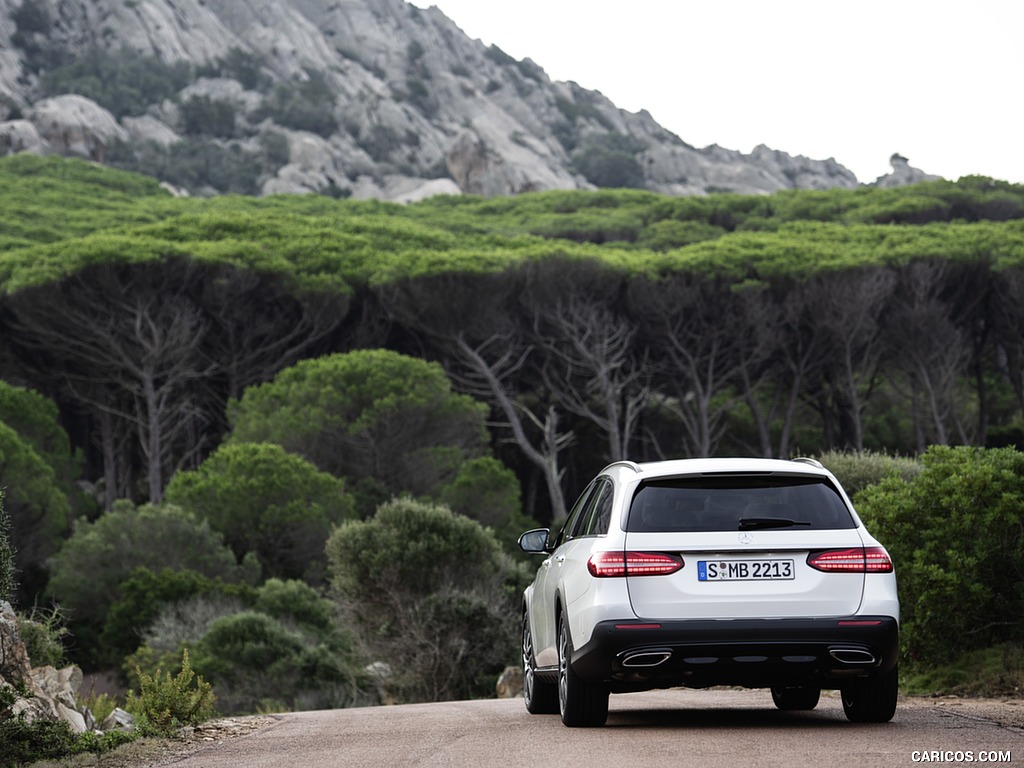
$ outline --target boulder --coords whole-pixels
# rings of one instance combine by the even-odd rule
[[[499,677],[496,686],[496,694],[498,698],[514,698],[523,694],[523,675],[521,666],[507,666]]]
[[[179,142],[183,139],[175,131],[162,121],[150,115],[135,117],[125,117],[122,122],[124,127],[128,132],[134,142],[141,143],[152,142],[165,147]]]
[[[401,203],[409,203],[437,195],[459,195],[462,191],[452,179],[425,179],[395,175],[389,175],[381,179],[375,179],[368,176],[359,176],[352,188],[352,198],[357,199],[381,199]]]
[[[17,616],[8,602],[0,602],[0,678],[11,684],[23,683],[28,684],[31,679],[31,665],[26,648],[21,639]]]
[[[103,731],[112,731],[116,730],[123,731],[131,731],[134,727],[134,719],[132,715],[126,711],[120,708],[115,708],[99,725],[99,729]]]
[[[70,94],[44,99],[27,111],[27,118],[33,123],[40,135],[57,151],[63,154],[77,155],[102,163],[108,148],[114,141],[129,141],[130,134],[121,126],[110,112],[89,99],[78,95]]]
[[[27,152],[42,154],[48,149],[48,144],[40,135],[34,124],[28,120],[20,119],[0,123],[0,155]]]
[[[910,166],[909,160],[895,152],[890,158],[890,164],[893,169],[892,173],[878,177],[874,185],[883,188],[889,188],[909,185],[925,181],[933,181],[942,178],[934,175],[928,174],[921,170]]]
[[[74,732],[83,734],[87,729],[87,714],[79,709],[75,697],[82,684],[82,672],[76,665],[58,669],[48,666],[32,668],[27,649],[21,638],[17,617],[9,603],[0,602],[0,686],[23,684],[27,687],[30,696],[17,699],[12,708],[14,715],[22,714],[29,723],[39,719],[52,720],[62,720],[68,723]]]

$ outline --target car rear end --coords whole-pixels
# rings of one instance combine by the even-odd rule
[[[896,678],[899,612],[894,569],[888,553],[866,530],[834,477],[817,464],[763,460],[697,460],[640,465],[624,494],[622,550],[597,552],[589,566],[593,578],[623,580],[633,618],[597,622],[586,646],[577,650],[573,666],[581,676],[608,679],[611,691],[643,690],[651,687],[733,685],[787,689],[853,688],[859,680]]]

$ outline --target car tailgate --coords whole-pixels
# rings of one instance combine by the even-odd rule
[[[861,573],[825,573],[807,565],[808,553],[864,546],[857,529],[803,531],[786,529],[748,532],[629,532],[625,541],[625,552],[664,552],[682,555],[683,569],[669,575],[626,575],[629,598],[637,617],[648,619],[799,617],[847,616],[856,612],[862,600],[865,576]]]

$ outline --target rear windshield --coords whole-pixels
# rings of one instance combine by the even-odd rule
[[[825,478],[772,476],[704,476],[697,478],[670,479],[643,483],[634,496],[627,521],[627,532],[703,532],[765,529],[798,530],[848,529],[856,527],[853,519],[835,488]]]

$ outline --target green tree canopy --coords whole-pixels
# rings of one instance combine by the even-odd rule
[[[57,479],[67,491],[79,475],[81,459],[72,451],[68,435],[58,422],[59,415],[57,407],[53,401],[33,390],[14,386],[0,380],[0,422],[5,423],[31,444],[36,452],[53,470]]]
[[[0,421],[0,486],[6,490],[6,508],[11,522],[10,543],[16,554],[19,588],[18,599],[33,600],[45,586],[47,560],[57,549],[68,530],[70,522],[70,505],[52,467],[41,458],[29,440],[23,438],[9,426]]]
[[[318,468],[340,477],[371,478],[381,482],[390,494],[427,495],[454,477],[462,461],[483,454],[486,444],[486,405],[454,392],[441,366],[385,350],[365,350],[304,361],[279,373],[272,382],[248,388],[240,400],[229,402],[230,442],[273,442],[313,462]]]
[[[511,470],[495,458],[485,456],[464,463],[453,481],[442,488],[437,499],[454,512],[470,518],[491,529],[506,552],[518,556],[523,554],[518,545],[518,537],[523,531],[536,526],[536,522],[523,514],[519,481]]]
[[[344,481],[320,470],[304,459],[272,443],[234,443],[221,446],[195,470],[176,473],[167,488],[167,500],[193,512],[221,534],[240,560],[250,551],[256,554],[263,568],[264,578],[303,578],[316,582],[324,578],[324,545],[332,527],[355,516],[353,499],[345,490]]]

